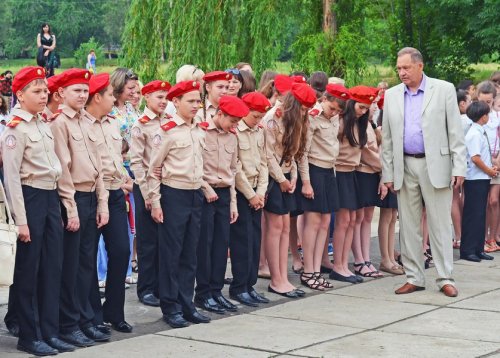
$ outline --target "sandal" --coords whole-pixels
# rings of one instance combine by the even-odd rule
[[[375,274],[367,277],[381,278],[385,276],[378,270],[376,268],[375,270],[370,272],[373,274]],[[371,261],[365,261],[365,265],[367,268],[371,270],[370,267],[371,266],[375,267],[372,263]]]
[[[334,288],[333,284],[332,284],[322,276],[320,272],[316,272],[313,274],[317,277],[316,278],[325,289],[329,289]]]
[[[366,267],[366,265],[363,261],[363,263],[357,263],[359,264],[354,263],[353,265],[355,269],[354,271],[356,275],[364,277],[375,278],[375,272],[370,271],[368,272],[363,273],[360,271],[364,268],[362,267]],[[356,267],[359,267],[359,269],[356,269]]]
[[[324,291],[325,289],[321,283],[318,280],[315,274],[316,273],[307,273],[303,272],[300,276],[300,280],[302,284],[303,285],[310,288],[311,289],[320,291]]]
[[[304,272],[304,268],[302,267],[298,268],[300,269],[295,269],[292,263],[292,271],[296,274],[302,274]]]
[[[396,275],[402,275],[405,273],[403,269],[399,266],[395,265],[391,267],[386,267],[382,262],[379,266],[379,270],[385,272]]]
[[[137,273],[138,273],[138,266],[137,261],[138,260],[135,259],[131,260],[131,262],[132,272]]]

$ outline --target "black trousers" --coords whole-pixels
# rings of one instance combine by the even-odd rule
[[[255,210],[249,206],[249,201],[239,192],[237,192],[237,204],[239,216],[237,221],[230,226],[230,239],[229,244],[233,279],[229,289],[230,293],[235,295],[245,292],[249,292],[257,282],[260,253],[261,239],[261,222],[262,210]]]
[[[64,254],[61,284],[60,315],[60,331],[65,332],[70,332],[82,327],[86,327],[93,324],[94,312],[89,298],[92,284],[96,275],[97,239],[97,226],[96,222],[97,200],[95,192],[81,192],[77,191],[74,196],[77,205],[80,227],[78,231],[74,232],[64,230],[63,249]],[[64,224],[67,225],[67,216],[65,208],[61,205]]]
[[[196,271],[196,248],[200,232],[200,226],[203,196],[200,190],[183,190],[161,185],[161,205],[164,216],[164,222],[159,225],[159,275],[161,279],[159,283],[159,294],[161,309],[164,314],[184,313],[189,314],[196,310],[192,301]]]
[[[204,198],[201,220],[201,228],[200,237],[198,242],[197,253],[196,288],[195,287],[196,297],[203,299],[219,296],[224,285],[224,280],[227,264],[227,259],[230,230],[230,188],[219,188],[214,189],[219,199],[209,204]]]
[[[158,259],[159,245],[158,241],[159,239],[158,226],[151,217],[151,211],[146,210],[145,206],[145,202],[138,185],[134,184],[133,190],[135,203],[136,240],[138,266],[138,271],[137,294],[139,298],[151,293],[158,297],[159,293],[158,273],[159,269],[159,263]]]
[[[41,340],[59,336],[59,295],[62,264],[62,250],[63,230],[57,190],[46,190],[38,189],[28,186],[23,186],[22,188],[31,242],[24,243],[18,240],[17,247],[14,280],[9,292],[9,306],[5,321],[18,321],[20,330],[19,335],[20,340],[27,341]]]
[[[490,187],[490,179],[482,180],[464,180],[464,205],[462,221],[462,233],[460,249],[460,255],[465,256],[484,252],[484,244],[486,229],[486,215],[488,194]]]
[[[105,295],[105,301],[102,306],[99,292],[97,272],[94,277],[94,281],[91,288],[91,299],[92,305],[95,315],[93,323],[102,325],[103,321],[117,323],[125,320],[124,310],[125,298],[125,282],[130,256],[130,245],[128,233],[128,220],[125,197],[123,190],[119,189],[117,190],[109,190],[108,209],[109,207],[109,220],[108,224],[98,230],[96,240],[97,245],[100,237],[102,233],[108,258]]]

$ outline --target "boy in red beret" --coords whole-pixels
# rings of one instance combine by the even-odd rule
[[[149,197],[149,188],[147,182],[147,175],[149,168],[155,133],[160,130],[160,126],[166,124],[168,120],[168,116],[164,114],[168,102],[167,93],[171,86],[167,81],[156,80],[146,84],[141,91],[146,103],[142,117],[134,124],[131,130],[130,169],[134,173],[135,179],[133,190],[135,206],[137,258],[140,263],[138,270],[137,294],[139,299],[143,304],[156,307],[160,306],[158,287],[158,225],[151,219],[151,201]]]
[[[194,119],[201,102],[199,90],[200,84],[195,81],[185,81],[177,84],[169,91],[168,96],[176,108],[176,114],[165,124],[161,126],[161,133],[156,133],[153,140],[154,146],[147,176],[150,200],[152,205],[151,216],[158,225],[159,237],[159,290],[160,304],[165,322],[174,328],[186,327],[190,323],[209,323],[210,318],[198,312],[192,302],[196,268],[196,248],[199,237],[203,195],[200,189],[203,181],[202,144],[207,123],[195,123]],[[161,175],[159,179],[155,172],[157,167],[161,167]]]
[[[56,153],[62,165],[62,174],[58,189],[61,203],[64,226],[63,255],[64,253],[61,286],[60,319],[60,337],[65,341],[79,347],[91,346],[97,341],[107,341],[110,337],[109,333],[103,333],[93,324],[94,314],[90,300],[91,285],[96,275],[97,230],[108,223],[108,192],[105,188],[102,178],[102,167],[97,145],[97,137],[85,116],[84,106],[88,98],[90,72],[79,69],[69,69],[60,75],[58,91],[63,103],[59,108],[57,116],[49,123],[53,132]]]
[[[89,84],[89,97],[86,107],[86,116],[94,129],[98,140],[98,146],[102,164],[102,175],[105,187],[109,194],[108,204],[109,214],[109,223],[98,230],[96,237],[96,243],[102,233],[108,255],[105,297],[106,299],[102,307],[99,292],[98,282],[96,276],[92,288],[92,297],[94,310],[96,314],[94,321],[98,324],[109,322],[115,330],[129,334],[132,330],[132,326],[125,321],[124,311],[125,297],[125,288],[124,284],[128,267],[130,252],[126,204],[123,186],[129,183],[131,188],[131,178],[124,172],[121,153],[122,145],[122,138],[114,117],[108,115],[112,108],[115,100],[109,74],[104,73],[91,77]]]
[[[57,111],[60,104],[62,104],[62,100],[58,92],[60,75],[55,75],[47,79],[47,84],[49,93],[47,105],[44,109],[42,113],[42,117],[44,118],[44,121],[49,122]]]
[[[201,221],[201,233],[197,250],[197,266],[195,296],[195,302],[198,306],[210,311],[222,314],[226,311],[236,311],[237,307],[223,296],[221,291],[224,285],[224,279],[227,263],[227,254],[231,224],[237,220],[238,216],[234,183],[237,161],[237,140],[235,128],[240,120],[248,114],[249,110],[245,103],[237,97],[231,96],[221,96],[219,103],[219,108],[213,117],[209,117],[203,153],[203,182],[202,189],[205,197]]]
[[[59,352],[72,351],[75,347],[59,340],[59,295],[61,272],[63,234],[58,194],[56,190],[62,171],[60,162],[55,153],[53,135],[49,127],[39,114],[45,107],[48,95],[44,69],[40,67],[25,67],[18,72],[13,81],[13,92],[17,97],[20,108],[14,108],[12,112],[13,117],[2,134],[0,145],[2,154],[5,177],[4,182],[8,201],[14,222],[18,228],[18,237],[14,281],[9,293],[9,310],[4,320],[10,332],[19,334],[18,349],[38,356],[53,355]]]

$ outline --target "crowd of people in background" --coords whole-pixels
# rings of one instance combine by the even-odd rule
[[[418,50],[404,48],[398,55],[398,71],[402,84],[391,88],[384,80],[375,87],[360,85],[347,88],[343,80],[322,72],[282,74],[266,70],[257,82],[249,63],[239,63],[232,68],[206,73],[195,65],[184,65],[176,71],[176,84],[159,79],[143,84],[133,70],[119,67],[110,74],[95,74],[95,53],[87,58],[87,69],[70,69],[54,76],[53,51],[57,42],[46,23],[38,37],[46,65],[21,69],[14,77],[9,70],[0,77],[1,154],[7,199],[19,232],[16,266],[5,323],[10,332],[19,337],[18,349],[37,355],[53,355],[111,339],[111,329],[130,333],[133,328],[125,319],[125,288],[136,283],[138,300],[148,306],[159,307],[166,323],[176,329],[195,323],[210,323],[210,317],[197,309],[220,314],[239,310],[235,302],[254,308],[270,301],[254,288],[259,278],[269,280],[268,292],[296,300],[312,290],[323,292],[334,288],[334,280],[354,284],[388,275],[407,275],[407,283],[395,292],[400,295],[425,288],[421,267],[437,266],[439,287],[446,296],[456,296],[449,258],[454,247],[463,259],[476,262],[493,259],[488,253],[500,250],[500,154],[500,71],[478,84],[466,79],[455,89],[448,83],[426,77]],[[380,210],[378,233],[381,260],[378,267],[371,261],[371,225],[377,206]],[[441,213],[445,219],[437,223],[432,196],[442,195],[445,210],[450,190],[449,210]],[[400,253],[395,242],[399,205],[399,222],[406,222]],[[432,167],[434,145],[444,165],[438,170]],[[289,268],[307,290],[295,287],[289,280]],[[424,238],[410,245],[411,230]],[[224,284],[229,285],[229,299],[222,294]],[[231,263],[231,277],[226,277],[228,257]],[[439,113],[432,125],[425,117]],[[18,100],[10,109],[12,93]],[[436,234],[450,231],[450,238]],[[429,177],[420,177],[420,167]],[[415,207],[419,213],[410,219]]]

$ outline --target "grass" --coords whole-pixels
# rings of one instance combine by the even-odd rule
[[[367,85],[375,86],[381,81],[387,81],[390,86],[397,84],[399,80],[393,67],[381,65],[370,65],[362,82]],[[489,78],[492,72],[500,70],[500,64],[496,63],[480,63],[471,65],[473,71],[472,78],[476,83]],[[0,73],[9,69],[15,73],[25,66],[35,65],[34,59],[16,59],[12,60],[0,60]],[[104,59],[97,62],[97,68],[98,72],[106,72],[111,73],[118,65],[118,59]],[[78,67],[74,58],[65,58],[61,60],[61,68],[56,69],[56,74],[60,73],[66,69],[74,67]],[[291,73],[291,66],[290,62],[276,62],[274,70],[280,73]],[[161,73],[167,73],[169,70],[166,64],[161,68]]]

